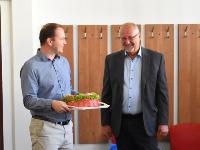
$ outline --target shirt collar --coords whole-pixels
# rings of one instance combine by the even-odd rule
[[[143,57],[142,56],[141,47],[140,45],[139,52],[138,51],[137,56]],[[127,56],[128,55],[126,49],[125,52],[125,56]]]
[[[40,50],[40,48],[38,48],[37,53],[37,55],[41,60],[46,61],[50,61],[49,57],[48,59],[47,56],[43,54]],[[60,55],[56,54],[54,58],[54,60],[58,58],[59,59],[60,59]]]

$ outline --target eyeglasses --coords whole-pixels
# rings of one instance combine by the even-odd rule
[[[121,37],[122,42],[123,41],[126,41],[128,39],[130,41],[134,41],[138,38],[136,37],[140,34],[139,31],[136,35],[127,37]]]

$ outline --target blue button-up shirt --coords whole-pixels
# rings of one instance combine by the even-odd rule
[[[36,115],[45,118],[49,119],[49,121],[55,122],[59,122],[71,119],[71,113],[67,112],[63,113],[58,113],[53,110],[52,110],[51,106],[52,100],[61,100],[62,97],[67,94],[71,94],[70,73],[70,67],[68,62],[64,57],[60,56],[57,55],[53,60],[48,59],[48,58],[38,50],[37,54],[27,61],[23,66],[21,70],[20,77],[21,75],[21,85],[23,97],[24,106],[31,111],[32,116]]]
[[[124,67],[124,75],[123,94],[123,107],[122,109],[124,114],[133,114],[133,115],[141,112],[142,111],[141,104],[141,73],[142,61],[141,56],[142,58],[141,51],[141,47],[138,53],[134,59],[131,59],[125,51],[126,58],[125,56]]]

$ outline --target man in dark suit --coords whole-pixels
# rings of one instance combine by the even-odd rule
[[[110,105],[110,109],[102,109],[101,116],[103,133],[108,139],[113,134],[116,138],[118,150],[157,150],[157,135],[162,136],[166,136],[168,132],[168,94],[165,67],[164,56],[157,52],[141,47],[141,42],[140,33],[137,25],[133,23],[126,23],[121,26],[120,33],[121,41],[123,48],[123,50],[113,53],[107,56],[105,62],[104,78],[103,82],[102,101]]]

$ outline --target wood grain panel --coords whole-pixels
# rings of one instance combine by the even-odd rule
[[[159,52],[163,53],[165,57],[165,62],[167,81],[168,85],[169,99],[169,124],[173,124],[174,103],[174,25],[170,24],[163,24],[161,25],[145,25],[145,47],[148,48],[152,49]]]
[[[84,93],[89,92],[95,92],[101,95],[103,77],[104,63],[105,57],[107,54],[107,26],[105,25],[89,25],[85,26],[81,24],[78,28],[78,67],[79,71],[78,80],[79,80],[78,85],[79,91]],[[87,110],[85,111],[80,111],[79,114],[79,142],[80,144],[91,143],[100,143],[105,142],[105,140],[101,132],[100,110]],[[101,37],[102,34],[102,39]]]
[[[112,52],[114,52],[118,51],[122,49],[120,37],[120,26],[122,25],[112,25],[111,28],[112,33],[111,31],[112,41]],[[138,25],[140,32],[141,30],[141,25]]]
[[[163,45],[162,49],[162,53],[163,53],[165,57],[165,61],[166,73],[168,86],[169,102],[169,123],[170,125],[174,124],[174,90],[174,25],[163,25],[162,28],[162,45]]]
[[[200,25],[194,24],[187,25],[185,24],[181,24],[183,25],[179,25],[179,123],[200,123],[200,103],[199,99],[200,93],[199,94],[200,88],[200,66],[199,68],[200,60],[200,50],[199,52],[200,46]]]
[[[111,28],[112,44],[112,52],[114,52],[118,51],[122,49],[120,37],[120,25],[112,25]]]
[[[162,42],[162,25],[145,25],[145,47],[148,48],[153,49],[153,50],[162,52],[162,46],[163,46],[161,42]]]
[[[71,79],[72,87],[75,87],[73,86],[74,84],[74,60],[73,55],[74,57],[73,52],[73,25],[63,25],[64,31],[65,31],[66,41],[67,43],[64,47],[64,49],[62,55],[68,59],[70,65],[71,71]]]
[[[73,47],[73,25],[63,25],[64,31],[65,31],[65,35],[66,39],[65,37],[67,43],[64,47],[63,52],[61,55],[65,57],[69,61],[71,72],[71,78],[72,90],[74,86],[74,62]],[[74,122],[74,112],[72,112],[72,120],[74,124],[77,122]],[[73,136],[73,140],[75,143],[75,136]],[[74,130],[73,128],[73,133],[75,133]]]

